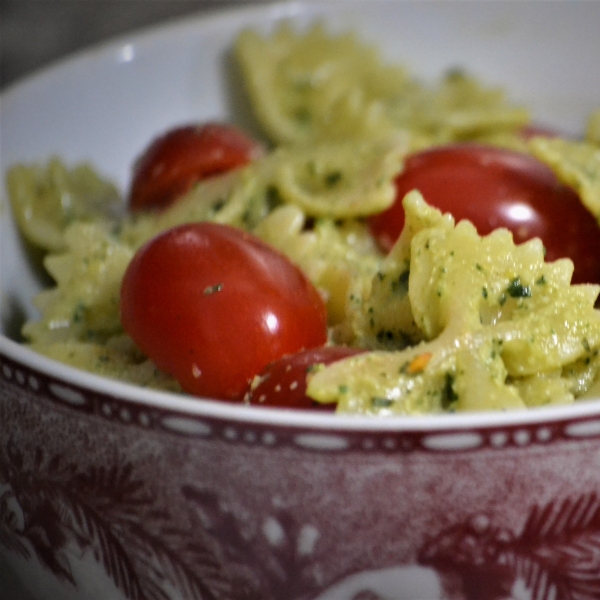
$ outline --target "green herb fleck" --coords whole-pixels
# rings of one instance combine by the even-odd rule
[[[281,205],[283,202],[279,189],[276,185],[270,185],[266,188],[265,193],[267,205],[269,212],[275,208]]]
[[[441,402],[444,409],[449,409],[453,403],[455,403],[459,398],[458,394],[455,392],[454,387],[455,378],[453,374],[446,372],[444,386],[442,392]]]
[[[87,309],[84,303],[81,301],[77,303],[77,304],[73,312],[72,319],[72,323],[80,323],[84,321],[85,316]]]
[[[334,172],[328,173],[325,177],[325,183],[327,187],[333,187],[339,183],[342,178],[342,174],[339,170]]]
[[[384,408],[388,408],[392,405],[394,401],[390,399],[381,397],[372,397],[371,402],[372,408],[377,409]]]
[[[312,118],[311,114],[309,110],[303,107],[296,111],[295,117],[297,122],[303,126],[307,126],[311,124]]]
[[[391,341],[394,339],[394,335],[393,331],[387,330],[379,330],[376,335],[378,342]]]
[[[224,199],[218,199],[213,204],[212,203],[211,210],[215,213],[219,212],[226,204],[226,200]]]
[[[506,292],[513,298],[517,298],[532,297],[531,288],[522,284],[520,277],[515,277],[510,283],[506,289]]]
[[[391,283],[391,289],[393,293],[405,296],[408,292],[409,277],[410,273],[409,271],[403,271],[398,278],[393,280]]]

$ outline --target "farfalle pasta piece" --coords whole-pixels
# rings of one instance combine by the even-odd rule
[[[592,112],[588,118],[586,129],[586,140],[589,142],[600,146],[600,108],[598,108]]]
[[[31,343],[31,348],[37,352],[74,367],[90,371],[96,374],[112,378],[119,379],[144,387],[161,390],[181,393],[181,386],[171,376],[157,368],[155,364],[141,353],[129,336],[122,334],[115,334],[104,341],[94,340],[82,340],[68,339],[60,341]]]
[[[385,137],[392,131],[410,131],[413,148],[461,140],[486,138],[504,132],[515,133],[531,120],[528,111],[509,102],[501,89],[484,86],[476,79],[458,70],[449,71],[437,84],[428,84],[417,80],[402,66],[386,64],[375,47],[359,42],[353,34],[333,35],[318,25],[299,33],[285,24],[268,37],[253,31],[245,31],[237,39],[235,53],[251,105],[258,120],[271,140],[280,144],[308,144],[320,140]]]
[[[265,161],[273,175],[268,184],[276,188],[282,202],[299,206],[310,217],[350,218],[362,217],[378,213],[388,208],[394,202],[396,193],[394,179],[401,169],[403,159],[407,150],[407,144],[401,139],[396,138],[378,142],[350,142],[322,144],[309,148],[284,148],[277,150]]]
[[[355,299],[363,296],[368,288],[371,280],[379,267],[382,257],[364,224],[352,220],[342,224],[337,224],[330,219],[319,219],[311,229],[305,229],[306,215],[297,205],[284,205],[276,209],[257,226],[254,233],[285,254],[306,273],[309,278],[324,294],[327,306],[329,325],[341,327],[345,331],[337,333],[345,339],[350,335],[347,330],[349,326]]]
[[[595,217],[600,221],[600,147],[590,142],[569,140],[561,138],[534,137],[529,144],[529,151],[540,160],[548,164],[562,182],[574,188],[582,202]]]
[[[399,96],[409,82],[405,70],[399,67],[383,65],[376,48],[359,43],[353,34],[330,35],[320,26],[315,26],[303,33],[298,33],[286,24],[267,38],[254,31],[243,31],[236,41],[235,56],[240,67],[253,110],[265,131],[275,143],[304,144],[320,139],[332,139],[355,138],[389,131],[391,123],[381,104],[382,99]]]
[[[120,195],[115,185],[99,176],[92,167],[84,163],[78,164],[69,170],[58,157],[53,157],[44,165],[17,165],[8,171],[6,181],[12,209],[20,230],[29,242],[45,251],[61,250],[65,248],[64,233],[69,224],[76,220],[85,220],[89,222],[94,220],[113,217],[118,213],[121,200]]]
[[[119,241],[104,222],[96,223],[74,223],[65,232],[65,251],[47,255],[44,261],[45,267],[56,283],[55,287],[44,290],[33,300],[43,315],[40,320],[25,324],[23,334],[32,343],[48,343],[67,340],[105,340],[112,335],[122,332],[119,314],[119,294],[122,277],[133,255],[133,250]]]
[[[567,259],[545,264],[543,247],[537,239],[516,247],[508,230],[497,230],[485,237],[480,237],[468,221],[457,223],[427,206],[416,191],[404,199],[407,222],[405,240],[400,239],[391,254],[397,258],[383,263],[381,272],[375,277],[371,295],[365,303],[365,324],[380,298],[384,300],[385,312],[398,315],[400,325],[406,324],[408,305],[412,313],[412,322],[423,340],[415,345],[365,353],[336,363],[314,373],[309,379],[308,394],[320,402],[338,402],[338,412],[372,414],[409,414],[461,410],[506,409],[528,406],[527,378],[536,377],[537,393],[543,383],[540,374],[573,370],[579,361],[597,362],[600,345],[600,312],[593,307],[600,288],[593,285],[570,286],[572,263]],[[407,286],[397,297],[397,310],[388,294],[376,285],[389,276],[391,286],[405,257],[408,276]],[[564,390],[556,398],[556,402],[572,401],[578,391],[571,381],[558,385],[556,379],[545,378],[549,388]],[[555,398],[550,392],[537,398]]]

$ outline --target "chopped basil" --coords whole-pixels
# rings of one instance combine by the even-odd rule
[[[394,401],[390,399],[381,397],[373,397],[371,401],[372,408],[376,409],[381,408],[388,408],[392,405]]]
[[[520,277],[515,277],[510,283],[506,289],[506,292],[513,298],[517,298],[532,297],[531,288],[522,284]]]
[[[401,273],[399,277],[395,279],[391,282],[391,288],[392,292],[401,296],[405,296],[408,292],[409,278],[410,273],[408,270]]]
[[[310,125],[312,120],[312,116],[309,110],[305,108],[300,108],[302,109],[297,110],[295,116],[296,121],[302,126],[306,126]]]
[[[83,321],[85,317],[87,309],[84,303],[81,301],[77,303],[77,304],[73,312],[72,319],[72,323],[79,323]]]
[[[328,173],[325,177],[325,183],[327,187],[333,187],[341,181],[342,177],[342,173],[339,171],[333,171],[335,172]]]
[[[455,380],[454,375],[450,373],[446,373],[445,378],[444,386],[442,390],[442,396],[441,400],[443,409],[448,409],[454,403],[458,400],[459,396],[455,391],[453,386]]]
[[[221,198],[212,203],[211,210],[215,213],[219,212],[226,204],[226,200]]]

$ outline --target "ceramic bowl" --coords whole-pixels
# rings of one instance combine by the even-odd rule
[[[84,373],[33,354],[13,340],[18,323],[34,314],[30,298],[42,285],[16,232],[7,206],[1,215],[1,281],[3,334],[0,338],[0,555],[35,599],[134,600],[401,600],[600,599],[600,401],[553,409],[419,418],[368,419],[239,406],[152,392]],[[155,133],[192,118],[233,118],[236,112],[235,88],[227,75],[228,48],[237,32],[246,25],[266,29],[285,17],[305,24],[320,16],[336,29],[352,28],[379,45],[386,56],[405,63],[425,77],[434,77],[450,66],[461,65],[490,82],[505,85],[515,99],[532,106],[537,119],[577,133],[600,96],[598,71],[600,4],[579,2],[358,2],[265,4],[178,22],[99,46],[18,83],[3,94],[1,107],[2,171],[19,160],[42,160],[57,152],[68,162],[86,159],[125,186],[132,159]]]

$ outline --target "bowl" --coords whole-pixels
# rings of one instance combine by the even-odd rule
[[[34,599],[110,599],[342,600],[463,599],[467,600],[600,598],[600,401],[532,410],[381,419],[233,405],[150,390],[88,374],[35,354],[17,342],[19,324],[36,314],[30,299],[44,283],[17,232],[7,205],[0,214],[2,322],[0,341],[0,556]],[[319,18],[335,29],[353,29],[379,46],[383,53],[429,78],[456,64],[509,89],[515,99],[532,107],[536,118],[568,132],[579,133],[600,95],[598,72],[600,3],[467,2],[357,2],[296,2],[245,7],[181,21],[114,40],[74,56],[10,87],[1,98],[2,173],[15,162],[43,160],[56,153],[69,162],[89,160],[124,188],[133,158],[155,133],[192,118],[241,121],[234,82],[228,77],[228,54],[233,39],[244,26],[264,30],[287,18],[303,26]]]

